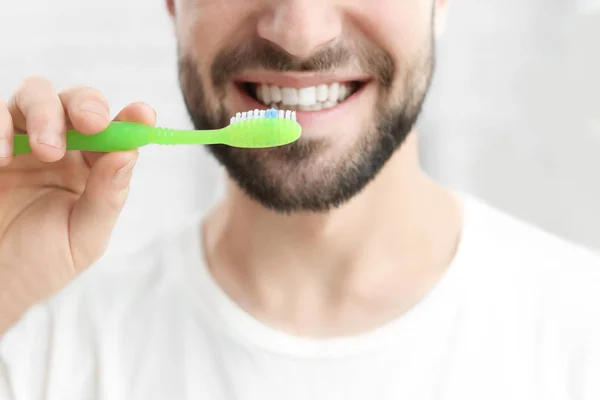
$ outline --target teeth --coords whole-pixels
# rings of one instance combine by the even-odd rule
[[[339,93],[339,89],[340,85],[338,83],[334,83],[329,87],[328,96],[328,100],[334,102],[340,100]]]
[[[316,87],[306,87],[308,88],[304,88],[297,90],[298,94],[298,104],[303,105],[311,105],[315,104],[317,100],[316,97]]]
[[[294,106],[298,104],[298,90],[293,88],[283,88],[281,92],[282,92],[282,102],[285,106],[286,105]]]
[[[259,86],[259,91],[262,95],[262,99],[261,99],[265,104],[269,104],[270,103],[272,98],[271,94],[271,90],[269,86],[267,85],[263,85]]]
[[[327,85],[322,84],[317,87],[316,92],[317,101],[321,102],[325,102],[328,98],[329,89]]]
[[[257,84],[256,97],[267,106],[277,108],[281,107],[286,108],[297,109],[303,111],[316,111],[333,107],[348,98],[352,92],[351,84],[335,82],[329,85],[322,84],[317,86],[296,89],[263,84]]]
[[[282,101],[282,93],[280,88],[276,86],[260,85],[262,86],[266,86],[270,89],[271,101],[271,102],[276,103],[278,103]],[[265,104],[270,104],[266,102]]]
[[[348,93],[349,91],[347,87],[343,85],[341,85],[339,91],[339,96],[340,100],[344,100],[348,97]]]

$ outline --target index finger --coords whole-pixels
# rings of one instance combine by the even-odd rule
[[[61,91],[58,95],[64,107],[68,117],[69,129],[72,127],[81,133],[89,135],[98,133],[106,129],[110,123],[109,106],[105,98],[98,90],[87,87],[72,87]]]
[[[64,110],[51,82],[44,78],[38,77],[33,77],[26,79],[9,101],[8,109],[12,117],[15,130],[26,131],[33,154],[40,160],[50,162],[60,160],[65,154],[64,136],[66,129]]]

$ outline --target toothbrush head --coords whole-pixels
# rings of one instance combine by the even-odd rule
[[[257,109],[246,112],[236,114],[230,121],[230,125],[224,129],[227,133],[227,139],[225,144],[232,147],[247,148],[262,148],[282,146],[293,142],[300,138],[301,134],[301,126],[296,120],[296,115],[295,111],[270,109],[264,110]]]

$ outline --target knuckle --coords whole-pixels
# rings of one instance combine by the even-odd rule
[[[67,96],[62,96],[70,102],[75,103],[79,103],[84,101],[91,100],[99,101],[104,103],[105,101],[103,94],[97,89],[91,87],[83,86],[75,86],[67,89],[61,93]]]
[[[38,98],[40,99],[32,99],[26,108],[22,110],[26,116],[27,120],[34,119],[55,119],[59,114],[60,109],[56,106],[61,104],[48,99]]]
[[[54,104],[46,103],[41,103],[31,107],[25,115],[27,131],[33,134],[38,135],[43,133],[47,135],[51,135],[59,138],[61,134],[66,128],[66,124],[63,113],[58,111]]]
[[[17,90],[10,101],[24,113],[28,113],[31,110],[36,111],[41,107],[48,105],[53,108],[58,104],[58,100],[56,97],[56,92],[52,83],[44,77],[33,77],[27,78]]]
[[[109,105],[100,91],[94,88],[84,86],[80,86],[69,89],[69,91],[61,93],[59,96],[68,115],[69,119],[75,123],[83,124],[85,118],[86,124],[90,121],[86,120],[93,115],[94,121],[100,121],[100,117],[104,121],[108,122],[109,118]],[[80,129],[88,130],[89,127],[80,126]]]
[[[90,87],[83,87],[82,90],[82,95],[84,92],[86,96],[99,98],[104,99],[104,97],[102,93],[98,89]]]
[[[90,88],[86,88],[84,91],[83,89],[77,99],[78,105],[82,105],[84,103],[88,103],[92,102],[98,104],[101,109],[97,111],[103,110],[108,116],[108,104],[103,95],[96,89]]]
[[[52,82],[48,79],[42,76],[35,75],[27,78],[23,81],[20,87],[20,91],[27,91],[30,89],[50,91],[54,92],[56,91]]]

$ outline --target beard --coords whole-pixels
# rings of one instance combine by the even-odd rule
[[[225,169],[229,177],[251,198],[267,208],[280,213],[309,212],[324,212],[342,205],[362,191],[376,176],[409,135],[417,121],[430,86],[435,62],[433,32],[418,51],[398,66],[390,54],[370,43],[355,44],[351,47],[341,44],[325,49],[305,60],[297,60],[280,48],[258,39],[243,45],[233,46],[221,52],[216,56],[206,77],[201,76],[199,64],[180,48],[178,62],[180,87],[187,110],[196,129],[218,129],[228,125],[232,112],[226,108],[226,87],[237,74],[251,68],[261,68],[269,71],[328,72],[351,65],[356,66],[359,72],[372,77],[378,88],[378,96],[372,119],[363,126],[358,140],[348,146],[340,157],[332,157],[327,150],[333,144],[326,140],[300,140],[284,146],[262,149],[242,149],[221,145],[208,145],[208,150]]]

